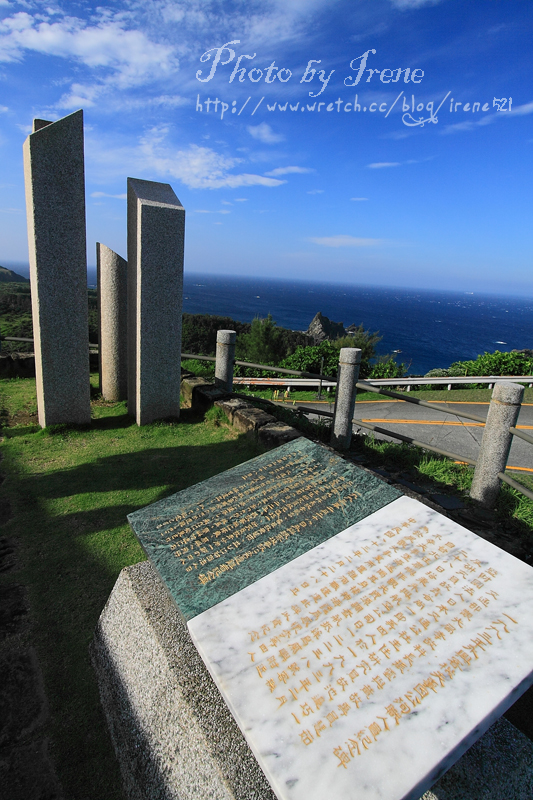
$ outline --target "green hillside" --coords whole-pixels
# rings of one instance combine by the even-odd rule
[[[25,278],[11,270],[4,267],[0,266],[0,283],[25,283],[29,284],[29,279]]]

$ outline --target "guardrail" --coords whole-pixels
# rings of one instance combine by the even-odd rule
[[[436,378],[405,378],[357,380],[361,351],[356,348],[342,348],[340,352],[338,377],[235,360],[234,355],[236,333],[232,331],[219,331],[217,337],[217,357],[183,353],[181,358],[215,362],[215,381],[232,392],[234,365],[264,370],[283,375],[290,375],[338,386],[334,412],[298,407],[298,412],[329,417],[333,420],[331,443],[338,449],[348,449],[351,437],[353,424],[475,466],[474,478],[470,495],[486,506],[494,502],[499,486],[498,481],[503,481],[533,500],[533,492],[509,477],[504,472],[513,435],[533,445],[533,437],[515,428],[523,394],[522,382],[533,386],[532,376],[511,376],[502,381],[502,376],[468,376]],[[385,386],[407,386],[408,392],[413,385],[436,384],[447,384],[449,390],[453,384],[486,383],[494,389],[487,419],[466,412],[454,410],[454,415],[479,422],[485,426],[478,459],[473,460],[361,420],[353,417],[357,388],[441,411],[440,407],[433,403],[385,389]],[[33,342],[33,339],[18,337],[4,337],[6,341]],[[513,401],[498,399],[499,390],[512,395]],[[254,378],[241,381],[258,384],[261,379]],[[98,345],[88,343],[90,349],[97,349]]]
[[[182,354],[183,359],[191,358],[215,362],[215,382],[228,391],[233,391],[233,364],[289,375],[337,384],[337,389],[334,412],[297,407],[300,413],[324,416],[332,419],[331,444],[338,449],[348,449],[354,424],[474,466],[474,475],[470,496],[486,506],[494,504],[501,480],[533,500],[533,492],[508,476],[504,473],[513,436],[517,436],[527,442],[533,444],[533,437],[518,430],[515,425],[520,410],[524,389],[520,382],[532,383],[532,376],[516,376],[502,381],[501,376],[483,376],[480,380],[473,376],[454,378],[459,383],[492,382],[494,387],[487,419],[468,412],[454,410],[454,415],[481,423],[484,427],[479,457],[474,460],[354,418],[355,399],[357,389],[373,392],[442,412],[442,408],[433,403],[385,389],[385,385],[412,384],[449,382],[449,378],[405,379],[390,379],[358,381],[358,376],[361,352],[358,348],[340,348],[338,379],[323,375],[234,360],[236,334],[232,331],[219,331],[217,337],[217,357]]]
[[[450,378],[422,378],[418,377],[383,379],[368,378],[366,382],[373,385],[386,387],[405,386],[407,393],[416,386],[433,385],[446,386],[449,391],[454,386],[473,384],[487,384],[489,389],[492,389],[495,383],[502,380],[502,376],[465,376]],[[238,377],[234,379],[234,383],[256,385],[271,385],[276,379],[263,377],[257,378]],[[278,385],[296,386],[301,385],[318,386],[319,381],[315,379],[290,379],[286,381],[277,381]],[[505,376],[508,380],[528,384],[529,388],[533,388],[533,376]],[[335,385],[335,381],[330,382],[324,382],[324,385]]]

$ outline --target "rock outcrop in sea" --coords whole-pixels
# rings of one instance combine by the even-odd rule
[[[319,311],[311,322],[306,332],[314,341],[317,344],[327,339],[334,340],[347,334],[347,332],[342,322],[337,323],[330,320]]]

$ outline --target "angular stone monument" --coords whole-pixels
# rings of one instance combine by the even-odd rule
[[[37,395],[39,422],[42,427],[60,423],[90,423],[90,402],[86,241],[83,130],[83,112],[80,110],[55,122],[35,119],[33,131],[24,142],[24,163],[35,357]]]
[[[533,569],[323,447],[299,439],[129,516],[129,520],[151,561],[123,572],[100,620],[92,650],[104,703],[130,797],[203,798],[304,800],[416,800],[490,727],[533,681]],[[504,720],[465,762],[447,775],[446,780],[427,793],[426,800],[492,800],[496,797],[528,798],[533,788],[533,746]],[[517,765],[494,744],[504,737],[520,755]],[[480,756],[504,770],[499,783],[486,767],[476,767]],[[246,741],[244,751],[235,721]]]
[[[162,418],[178,418],[180,409],[181,341],[185,211],[170,185],[143,180],[128,178],[128,400],[128,411],[140,426]]]
[[[128,377],[127,350],[127,261],[106,246],[97,242],[96,246],[97,262],[98,314],[99,332],[100,391],[107,401],[118,401],[127,399]]]

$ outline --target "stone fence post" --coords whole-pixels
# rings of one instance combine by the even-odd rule
[[[236,336],[236,332],[231,330],[220,330],[217,332],[216,353],[215,378],[215,385],[228,392],[232,392],[233,386],[233,373],[235,350]]]
[[[106,246],[97,242],[96,246],[97,260],[97,279],[98,301],[100,390],[105,400],[112,401],[119,401],[127,398],[127,387],[128,381],[127,366],[127,263],[122,257]]]
[[[512,441],[512,435],[508,429],[515,426],[519,413],[524,390],[521,385],[508,381],[498,381],[495,385],[492,396],[470,492],[470,496],[486,507],[492,506],[496,500],[500,487],[500,482],[497,475],[505,470]]]
[[[337,450],[347,450],[350,445],[352,434],[352,421],[354,413],[356,394],[356,383],[358,379],[362,351],[358,348],[341,348],[340,350],[336,400],[334,410],[334,416],[330,443]]]

